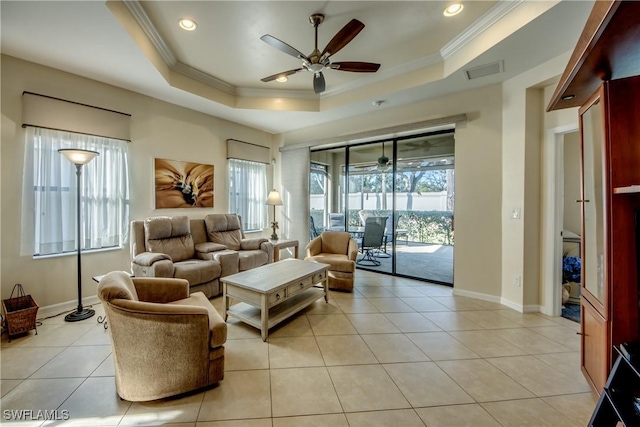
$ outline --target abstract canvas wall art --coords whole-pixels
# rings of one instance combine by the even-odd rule
[[[155,158],[154,162],[155,182],[155,209],[176,208],[194,208],[198,207],[209,208],[214,207],[214,165]]]

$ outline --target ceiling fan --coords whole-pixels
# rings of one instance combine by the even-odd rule
[[[314,93],[322,93],[325,89],[325,81],[322,70],[330,69],[353,72],[370,73],[376,72],[379,68],[380,64],[365,62],[331,62],[330,57],[339,51],[358,35],[365,25],[354,18],[342,28],[329,42],[322,52],[318,50],[318,27],[326,17],[320,13],[310,15],[309,20],[315,30],[315,47],[312,53],[308,56],[278,39],[268,34],[261,37],[262,41],[283,52],[302,60],[302,67],[278,73],[261,79],[264,83],[286,77],[302,71],[309,71],[314,73]]]

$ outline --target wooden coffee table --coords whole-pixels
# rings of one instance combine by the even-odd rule
[[[259,329],[263,340],[266,341],[269,329],[303,309],[323,296],[328,303],[328,286],[327,273],[330,266],[326,264],[305,261],[292,258],[221,278],[223,284],[224,306],[224,320],[231,316]],[[231,299],[242,301],[230,307]],[[317,288],[313,285],[322,283],[322,288]]]

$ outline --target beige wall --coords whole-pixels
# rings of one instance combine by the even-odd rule
[[[366,116],[350,118],[325,125],[298,130],[280,135],[282,145],[290,145],[316,140],[320,134],[324,138],[328,138],[403,124],[466,113],[469,122],[456,128],[455,135],[456,213],[456,242],[454,250],[454,274],[455,288],[498,298],[500,294],[501,246],[501,227],[500,218],[502,177],[500,168],[501,156],[501,133],[502,121],[501,88],[499,84],[472,91],[469,91],[395,108],[384,108]]]
[[[2,56],[2,147],[1,154],[2,228],[2,294],[5,299],[13,283],[22,282],[43,306],[75,299],[75,258],[65,257],[38,260],[19,256],[20,226],[20,204],[24,131],[20,126],[20,96],[23,89],[132,114],[131,173],[132,218],[171,213],[186,213],[182,210],[166,212],[153,210],[151,162],[154,157],[161,157],[208,162],[215,164],[216,204],[212,212],[227,212],[226,151],[223,144],[228,137],[268,146],[288,146],[315,140],[319,135],[328,138],[465,113],[469,122],[456,127],[456,202],[455,289],[464,293],[501,300],[518,309],[540,304],[539,253],[545,249],[540,247],[540,177],[542,141],[547,130],[566,122],[571,115],[564,112],[545,113],[548,80],[562,72],[568,58],[568,53],[504,83],[395,108],[383,108],[366,115],[274,136],[246,127],[94,81],[8,57]],[[95,286],[90,277],[114,269],[128,269],[129,257],[127,248],[117,251],[87,254],[83,258],[83,287],[85,295],[95,295]],[[281,188],[281,177],[286,168],[277,149],[271,151],[277,162],[273,187]],[[522,209],[522,220],[510,220],[510,210],[514,207]],[[524,275],[522,288],[513,287],[514,274]],[[185,212],[194,217],[204,216],[209,211]]]
[[[142,219],[149,216],[184,214],[197,218],[212,212],[228,212],[227,181],[226,139],[232,138],[271,147],[273,138],[270,134],[98,82],[2,55],[2,103],[1,188],[2,194],[1,231],[2,235],[1,264],[2,298],[7,298],[14,283],[22,283],[27,291],[32,294],[41,307],[75,300],[76,296],[76,257],[68,256],[34,260],[31,256],[20,256],[21,214],[21,194],[23,167],[24,130],[21,126],[21,95],[23,90],[74,101],[131,114],[130,173],[131,219]],[[154,157],[210,163],[215,167],[214,209],[187,209],[155,210],[153,206],[153,178],[152,165]],[[129,270],[130,260],[128,246],[121,250],[83,254],[83,296],[95,295],[95,284],[90,277],[116,269]],[[267,229],[262,235],[268,236],[271,230]],[[271,177],[271,165],[267,175]]]
[[[541,252],[545,250],[541,245],[541,238],[543,219],[541,201],[543,197],[542,178],[544,146],[548,131],[565,123],[571,115],[565,111],[546,113],[547,93],[555,88],[553,81],[564,69],[569,57],[569,53],[565,53],[518,76],[503,83],[503,118],[502,137],[503,141],[502,158],[503,179],[502,184],[503,195],[501,216],[502,224],[502,288],[501,295],[503,302],[516,309],[528,311],[537,311],[542,303]],[[521,219],[515,219],[511,217],[513,209],[521,209]],[[521,277],[521,285],[517,285],[515,280],[517,276]]]

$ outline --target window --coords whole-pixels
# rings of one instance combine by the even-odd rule
[[[267,212],[266,199],[268,192],[267,188],[266,165],[267,164],[243,160],[233,159],[229,159],[229,211],[241,215],[243,231],[260,231],[267,227]]]
[[[310,169],[310,214],[314,221],[314,224],[317,229],[324,228],[325,224],[326,213],[328,209],[329,198],[328,189],[328,166],[317,162],[311,162]]]
[[[128,145],[126,141],[28,126],[26,131],[25,162],[23,185],[23,236],[27,236],[22,245],[22,253],[40,256],[73,252],[77,249],[76,239],[77,185],[76,167],[57,151],[63,148],[78,148],[96,151],[101,154],[82,167],[82,190],[81,197],[83,250],[122,247],[128,238],[129,206]]]

